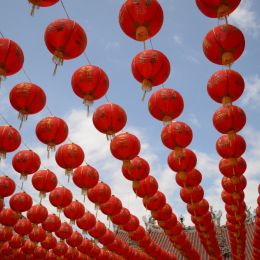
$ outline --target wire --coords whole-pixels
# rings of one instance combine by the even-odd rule
[[[90,59],[88,57],[85,51],[83,52],[84,56],[89,64],[90,66],[91,64]]]
[[[51,115],[52,117],[53,115],[53,114],[48,105],[46,103],[46,108]]]
[[[149,40],[150,42],[151,48],[154,49],[153,44],[151,39]]]
[[[1,35],[3,39],[4,37],[4,36],[0,30],[0,35]]]
[[[22,68],[22,70],[25,76],[28,80],[30,82],[32,82],[30,77],[28,75],[24,68]]]
[[[70,19],[70,17],[68,13],[62,0],[60,0],[62,6],[65,12],[68,19]]]
[[[0,113],[0,116],[5,123],[9,125],[11,125],[4,116]]]

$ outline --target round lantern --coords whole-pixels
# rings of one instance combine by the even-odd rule
[[[148,2],[143,0],[137,2],[132,0],[126,0],[123,4],[120,10],[119,17],[119,21],[121,28],[126,35],[135,40],[140,41],[144,41],[152,37],[158,33],[163,23],[163,11],[158,1],[156,0],[152,0]]]
[[[192,150],[186,148],[174,150],[169,154],[168,159],[168,164],[171,169],[176,172],[183,171],[189,171],[193,169],[196,166],[197,160],[195,153]]]
[[[243,191],[238,192],[228,193],[227,191],[223,190],[221,194],[222,200],[223,200],[225,204],[231,205],[234,204],[241,203],[245,200],[244,199],[245,196]]]
[[[108,140],[113,138],[117,132],[118,132],[123,129],[126,124],[127,120],[127,117],[126,113],[122,107],[116,104],[112,103],[107,103],[98,107],[95,111],[93,115],[93,123],[97,130],[101,132],[102,133],[106,134]]]
[[[48,232],[55,232],[59,229],[61,225],[61,221],[59,217],[54,214],[49,214],[45,220],[42,224],[43,229],[47,231]]]
[[[35,248],[36,248],[36,244],[32,241],[28,239],[29,240],[26,240],[24,244],[21,249],[22,249],[22,252],[27,255],[28,255],[32,254]]]
[[[66,243],[62,241],[61,241],[59,242],[58,242],[56,246],[53,250],[54,254],[59,257],[60,257],[66,254],[66,253],[68,249],[68,247]]]
[[[152,217],[158,221],[165,221],[169,219],[170,219],[170,218],[172,214],[172,209],[170,205],[166,203],[163,207],[158,210],[152,211],[151,214],[152,212]]]
[[[212,62],[219,65],[230,65],[240,57],[244,50],[245,46],[245,39],[243,33],[239,29],[232,25],[228,24],[224,24],[216,27],[209,31],[205,37],[203,43],[203,50],[206,57]]]
[[[65,255],[64,254],[64,258],[68,260],[72,260],[79,259],[79,254],[78,250],[72,247],[68,247],[68,249]]]
[[[93,227],[88,231],[89,235],[96,239],[98,239],[102,237],[104,234],[105,236],[106,231],[106,227],[102,222],[98,221],[97,221],[94,227]]]
[[[88,189],[92,188],[97,185],[99,178],[99,174],[95,168],[89,165],[84,165],[76,168],[73,173],[73,181],[75,185],[82,189],[82,193],[84,196],[85,198],[85,195]]]
[[[244,190],[247,184],[246,178],[242,175],[240,176],[234,176],[230,178],[224,177],[222,179],[222,185],[223,189],[230,193],[237,191],[237,192],[242,191]]]
[[[196,2],[197,6],[202,13],[207,16],[211,18],[220,18],[228,16],[231,13],[237,8],[241,1],[242,0],[234,0],[220,1],[200,0],[196,0]]]
[[[72,201],[68,206],[64,208],[64,212],[63,210],[65,216],[71,220],[69,221],[73,224],[75,223],[76,219],[80,218],[84,215],[85,209],[84,205],[76,200],[77,201]]]
[[[6,241],[8,241],[12,238],[13,234],[12,229],[9,227],[0,226],[0,243],[2,243]]]
[[[91,251],[88,252],[88,256],[93,259],[96,259],[100,253],[100,249],[101,250],[95,243],[92,243],[92,247]]]
[[[10,238],[9,244],[13,249],[17,249],[22,247],[25,242],[25,241],[24,237],[18,234],[14,234],[11,239]]]
[[[33,205],[27,212],[27,218],[34,224],[39,224],[45,221],[48,216],[48,212],[47,208],[40,204],[36,205]]]
[[[56,175],[51,171],[47,169],[45,170],[40,170],[33,174],[32,178],[32,182],[33,186],[36,190],[40,191],[40,196],[41,198],[45,198],[47,192],[49,192],[53,190],[57,185],[58,181]]]
[[[72,247],[76,247],[80,245],[83,239],[83,237],[79,232],[75,231],[74,231],[70,237],[66,239],[66,243],[70,246]]]
[[[105,183],[101,182],[100,181],[97,185],[92,188],[88,190],[87,195],[89,200],[94,203],[98,206],[106,202],[110,199],[111,195],[111,190],[109,186]]]
[[[153,50],[145,50],[137,54],[132,61],[132,73],[136,80],[142,83],[142,90],[144,91],[143,100],[147,91],[151,91],[152,87],[162,84],[166,81],[169,76],[170,72],[170,63],[166,56],[161,52],[157,50]]]
[[[138,227],[139,225],[139,221],[137,217],[133,215],[130,215],[130,218],[128,222],[122,226],[122,229],[127,232],[131,232],[135,231]]]
[[[126,224],[129,220],[130,218],[130,214],[129,210],[123,207],[119,213],[111,217],[111,221],[116,225],[122,225]]]
[[[229,69],[225,70],[220,70],[212,74],[207,84],[207,89],[208,93],[213,100],[219,103],[228,104],[236,100],[241,96],[243,92],[245,87],[245,83],[243,77],[237,72],[233,70]]]
[[[150,175],[149,174],[146,178],[140,181],[135,181],[132,186],[133,188],[133,190],[137,196],[143,198],[147,196],[147,197],[151,197],[157,192],[158,188],[158,183],[154,177]]]
[[[219,169],[222,174],[227,177],[238,176],[242,175],[246,170],[247,166],[246,161],[241,157],[237,157],[239,158],[233,158],[221,159],[219,163]]]
[[[33,256],[34,257],[36,258],[34,259],[44,259],[47,253],[46,249],[40,246],[38,246],[34,249]]]
[[[47,145],[48,156],[50,150],[55,150],[55,146],[65,141],[68,135],[68,127],[66,123],[63,119],[56,117],[52,116],[50,117],[46,117],[37,123],[36,130],[36,135],[39,140],[43,143]]]
[[[239,157],[245,152],[246,148],[246,143],[243,137],[239,135],[235,134],[230,134],[232,135],[227,134],[226,135],[222,135],[217,141],[216,144],[216,148],[219,155],[224,158],[235,158]]]
[[[130,236],[129,236],[132,240],[137,241],[142,240],[140,239],[144,238],[146,232],[144,228],[141,226],[139,226],[135,231],[131,232]]]
[[[70,144],[65,144],[60,146],[56,152],[55,157],[55,159],[56,161],[59,166],[65,169],[65,175],[68,176],[69,179],[71,174],[72,176],[73,170],[73,169],[81,165],[84,160],[84,152],[80,146],[76,144],[72,143]]]
[[[86,255],[92,250],[93,245],[92,241],[88,240],[90,239],[83,238],[83,241],[82,242],[77,248],[80,252]]]
[[[13,194],[15,190],[16,186],[15,182],[10,178],[7,176],[0,176],[0,197],[1,199],[9,196]]]
[[[18,44],[11,40],[6,38],[0,38],[0,83],[7,76],[8,76],[12,75],[16,73],[22,68],[24,61],[24,56],[22,50]]]
[[[49,200],[54,207],[57,207],[59,213],[62,209],[67,206],[72,202],[72,198],[73,198],[72,194],[70,190],[64,187],[57,187],[52,191],[50,192],[49,196]]]
[[[118,135],[111,141],[110,145],[110,149],[113,156],[118,159],[123,161],[123,162],[126,166],[130,166],[130,160],[137,156],[139,154],[140,150],[140,142],[136,136],[132,134],[126,132]]]
[[[196,203],[202,200],[204,195],[204,192],[201,186],[197,186],[195,187],[190,187],[182,188],[180,192],[180,195],[182,199],[185,203],[190,203],[188,204],[195,203]]]
[[[24,192],[20,192],[11,196],[10,200],[9,201],[10,207],[15,211],[20,213],[26,211],[28,211],[32,206],[33,201],[31,196]]]
[[[8,241],[7,241],[1,245],[0,251],[0,255],[6,257],[6,259],[10,260],[8,259],[12,260],[12,255],[14,252],[14,251],[11,246],[10,246]]]
[[[123,165],[122,168],[122,172],[125,177],[129,180],[134,181],[139,181],[144,179],[148,176],[150,171],[150,167],[147,161],[144,159],[138,156],[131,160],[129,166]]]
[[[97,100],[104,96],[108,90],[109,86],[109,80],[106,73],[100,68],[98,66],[90,65],[86,65],[79,68],[73,73],[71,81],[72,88],[75,94],[81,98],[83,99],[83,104],[87,106],[88,111],[89,113],[89,106],[91,106],[95,100]]]
[[[31,150],[22,150],[15,154],[12,160],[12,165],[15,170],[19,173],[20,173],[20,178],[22,179],[26,179],[27,177],[27,175],[32,174],[38,170],[41,164],[41,162],[40,158],[38,154]]]
[[[14,231],[18,234],[22,236],[28,235],[32,230],[33,228],[32,223],[26,218],[21,218],[23,219],[19,219],[14,226]]]
[[[182,172],[182,171],[177,173],[176,176],[176,181],[179,186],[184,187],[194,187],[199,185],[202,179],[202,174],[196,169],[194,169],[188,172]]]
[[[5,126],[0,126],[0,160],[6,158],[6,153],[15,151],[20,145],[21,143],[21,137],[19,133],[16,129],[9,125],[3,125]]]
[[[87,45],[87,37],[85,32],[81,26],[73,20],[67,19],[58,19],[49,24],[46,29],[44,37],[45,43],[48,49],[53,55],[53,61],[55,64],[54,75],[56,72],[58,65],[62,65],[64,60],[72,59],[77,57],[83,53]]]
[[[41,7],[48,7],[53,5],[57,3],[60,0],[28,0],[31,5],[32,5],[31,14],[33,17],[36,8],[39,9]]]
[[[94,215],[88,211],[86,211],[82,217],[76,220],[76,223],[79,228],[83,230],[83,233],[89,232],[87,231],[94,227],[96,223],[96,219]]]
[[[44,107],[46,103],[46,96],[43,90],[37,85],[33,83],[29,82],[24,82],[16,85],[12,88],[9,95],[9,99],[11,104],[13,108],[19,112],[18,118],[21,120],[20,128],[21,128],[23,121],[27,120],[28,116],[28,115],[35,114],[41,111]]]
[[[203,199],[197,203],[187,204],[187,209],[190,214],[194,216],[194,215],[199,216],[205,215],[208,212],[209,208],[209,202],[208,204],[207,200]]]
[[[55,230],[55,235],[61,239],[62,240],[64,240],[70,237],[71,236],[73,231],[71,226],[68,223],[64,222],[63,222],[60,227],[56,232]]]
[[[162,192],[158,191],[151,197],[147,197],[143,198],[143,205],[144,205],[146,209],[153,211],[161,209],[166,203],[166,198],[164,194]]]
[[[45,240],[46,236],[46,232],[45,231],[42,227],[38,226],[34,226],[33,229],[29,235],[29,237],[32,241],[38,243],[36,242],[41,242]]]
[[[162,121],[164,124],[168,124],[171,121],[176,118],[182,113],[184,106],[184,104],[182,96],[176,91],[172,89],[168,88],[161,88],[152,94],[149,100],[148,105],[149,111],[152,116],[158,120]]]
[[[108,201],[100,205],[100,208],[103,213],[108,216],[112,216],[117,214],[121,211],[122,207],[122,202],[116,196],[112,195]]]
[[[116,236],[113,232],[108,229],[107,228],[105,235],[104,235],[100,238],[99,239],[99,243],[100,243],[105,246],[111,244],[114,240]]]
[[[55,248],[57,244],[57,241],[55,237],[51,234],[47,234],[45,240],[41,242],[41,246],[46,249],[49,250]]]

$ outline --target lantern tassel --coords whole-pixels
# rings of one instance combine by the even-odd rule
[[[57,70],[58,66],[62,66],[63,64],[63,58],[61,53],[59,52],[55,53],[57,52],[55,52],[54,56],[52,57],[52,61],[53,61],[55,65],[53,73],[53,76],[56,75]],[[57,57],[55,54],[59,55]]]
[[[143,95],[142,96],[142,101],[144,101],[147,91],[144,91]]]
[[[30,14],[32,16],[34,16],[35,11],[36,7],[35,3],[34,5],[33,3]]]
[[[6,76],[4,75],[0,75],[0,88],[2,83],[6,78]]]
[[[28,115],[21,112],[19,112],[18,117],[19,121],[20,119],[19,131],[22,127],[23,122],[27,120],[28,119]]]

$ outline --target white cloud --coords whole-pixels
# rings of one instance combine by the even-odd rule
[[[241,29],[249,33],[255,37],[259,35],[260,29],[260,22],[258,18],[257,13],[252,10],[252,6],[253,2],[252,0],[245,0],[241,2],[241,3],[238,7],[230,16],[230,23],[234,23],[236,25]]]
[[[195,64],[199,64],[199,59],[194,55],[189,55],[185,56],[185,59],[191,63]]]
[[[192,113],[191,113],[189,117],[189,122],[190,120],[191,124],[199,128],[201,127],[201,125],[196,115]]]
[[[176,35],[176,33],[173,37],[174,40],[176,44],[180,45],[184,42],[183,41],[180,35]]]
[[[120,45],[119,41],[112,41],[114,42],[109,42],[105,45],[105,49],[107,50],[114,49],[120,47]]]
[[[257,75],[253,76],[252,76],[247,79],[246,80],[245,94],[244,94],[242,98],[242,102],[244,105],[248,105],[253,108],[258,108],[260,105],[260,77]]]

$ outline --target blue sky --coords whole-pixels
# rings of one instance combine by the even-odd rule
[[[86,116],[86,110],[81,101],[73,92],[70,83],[72,73],[80,66],[88,63],[83,55],[74,60],[65,61],[63,67],[59,68],[56,76],[52,76],[53,67],[52,56],[46,48],[43,37],[46,26],[55,19],[67,17],[60,3],[48,8],[37,10],[34,17],[30,17],[30,7],[26,0],[22,1],[9,0],[2,3],[0,11],[0,29],[4,36],[17,42],[24,51],[25,59],[24,68],[32,81],[42,87],[46,93],[48,106],[52,113],[65,119],[70,126],[70,139],[84,147],[87,162],[99,170],[101,179],[109,183],[114,194],[121,198],[125,206],[129,207],[138,217],[149,214],[143,208],[141,200],[136,198],[131,188],[131,184],[124,179],[120,171],[120,162],[111,156],[105,136],[97,132],[93,126],[91,118]],[[129,38],[121,31],[118,21],[118,15],[122,2],[118,0],[87,1],[83,0],[63,0],[70,17],[76,21],[85,29],[88,39],[86,53],[92,64],[100,66],[108,75],[111,84],[107,95],[109,101],[117,103],[124,108],[128,116],[126,130],[135,134],[140,138],[142,145],[141,155],[150,162],[152,175],[156,176],[161,191],[165,193],[176,214],[186,214],[185,204],[179,199],[179,188],[175,182],[174,173],[169,170],[167,163],[167,156],[170,151],[163,146],[160,139],[162,124],[150,116],[147,106],[149,93],[143,103],[141,100],[142,92],[139,84],[132,75],[130,66],[133,58],[143,48],[142,44]],[[171,0],[160,0],[164,13],[164,23],[162,29],[152,40],[153,47],[163,52],[171,62],[171,75],[163,86],[173,88],[180,92],[184,99],[185,106],[182,115],[177,119],[186,122],[192,127],[194,136],[190,148],[196,151],[198,158],[197,168],[202,172],[206,198],[215,209],[224,209],[220,197],[221,188],[220,184],[221,174],[217,171],[219,158],[215,149],[215,143],[219,135],[212,125],[212,114],[220,106],[207,96],[206,86],[209,76],[222,67],[210,63],[205,57],[201,47],[204,36],[210,29],[218,24],[218,20],[205,17],[197,8],[194,1]],[[241,133],[247,141],[247,151],[244,158],[248,161],[246,199],[249,206],[256,208],[257,185],[260,181],[260,125],[259,121],[260,95],[260,20],[259,16],[260,4],[258,0],[242,0],[240,6],[229,19],[230,23],[239,27],[244,33],[246,40],[246,48],[243,55],[232,67],[243,75],[246,81],[246,89],[242,97],[235,104],[242,107],[247,115],[247,125]],[[38,121],[50,113],[45,109],[38,114],[30,117],[21,130],[23,141],[42,156],[43,165],[54,170],[60,178],[60,183],[65,184],[63,170],[56,165],[53,159],[47,160],[45,148],[37,139],[34,133],[35,126]],[[0,111],[12,125],[18,127],[17,112],[12,109],[8,99],[10,89],[17,83],[27,81],[25,74],[21,71],[3,82],[0,91]],[[10,159],[13,154],[9,154],[7,160],[1,163],[2,172],[6,172],[11,176],[17,176],[10,165]],[[32,188],[29,178],[25,186],[26,191],[30,192],[38,199]],[[105,97],[94,103],[91,112],[97,106],[106,102]],[[69,186],[75,191],[75,197],[81,193],[70,182]],[[92,205],[87,201],[86,208],[93,210]],[[190,223],[188,215],[185,222]],[[47,200],[43,202],[50,207]],[[19,149],[27,149],[22,145]],[[99,213],[101,219],[106,219]],[[146,44],[150,48],[150,41]]]

